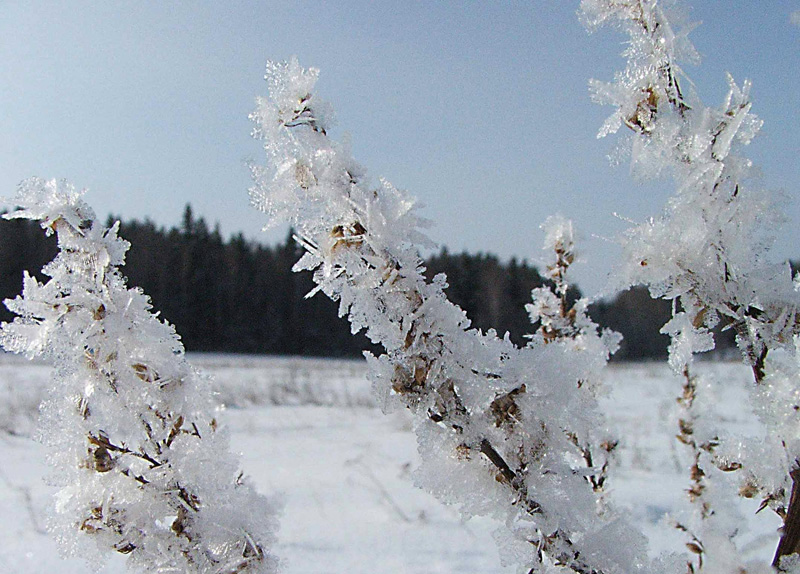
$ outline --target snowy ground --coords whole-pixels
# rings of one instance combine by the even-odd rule
[[[225,409],[223,420],[231,429],[234,448],[242,453],[244,470],[263,493],[280,493],[285,505],[277,553],[284,559],[286,574],[339,573],[481,573],[502,571],[491,533],[498,526],[488,519],[463,521],[453,509],[441,505],[412,485],[417,453],[406,412],[384,417],[373,404],[363,362],[235,357],[223,355],[193,356],[193,362],[216,377]],[[667,525],[670,515],[684,507],[688,472],[684,470],[685,455],[674,440],[675,397],[682,386],[662,364],[615,366],[608,373],[613,392],[603,400],[622,441],[618,471],[613,479],[611,496],[631,510],[632,521],[646,525],[655,549],[682,549],[684,539]],[[46,366],[27,363],[15,357],[0,357],[0,573],[88,573],[96,569],[77,558],[62,560],[45,530],[51,490],[41,479],[46,469],[43,448],[30,438],[35,426],[36,408],[49,372]],[[749,371],[739,364],[703,364],[700,369],[725,383],[725,392],[711,396],[728,426],[751,431],[754,423],[742,410]],[[776,544],[779,519],[766,511],[754,517],[755,504],[744,506],[751,529],[742,535],[749,553],[769,560]],[[107,574],[126,572],[122,557],[106,564],[100,571]]]

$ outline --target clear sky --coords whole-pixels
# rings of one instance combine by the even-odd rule
[[[536,261],[541,257],[539,225],[553,212],[573,218],[583,237],[583,270],[576,269],[581,286],[591,294],[602,286],[602,271],[615,261],[616,252],[610,240],[628,225],[613,214],[637,221],[659,213],[670,191],[665,183],[636,183],[629,179],[627,165],[611,167],[606,156],[616,148],[614,139],[596,140],[595,133],[611,110],[590,103],[587,88],[589,78],[608,79],[623,66],[621,36],[608,29],[589,36],[576,19],[577,1],[551,0],[460,2],[339,0],[323,2],[257,0],[128,2],[0,0],[0,194],[10,196],[19,180],[32,176],[67,178],[78,186],[91,188],[87,198],[102,216],[111,212],[128,219],[149,217],[162,225],[177,225],[186,202],[227,235],[241,230],[249,237],[272,241],[286,233],[260,234],[264,217],[249,207],[247,159],[260,160],[260,145],[249,136],[254,97],[267,91],[263,78],[265,60],[297,56],[302,64],[322,69],[319,93],[334,104],[339,122],[334,136],[351,135],[354,154],[374,177],[382,176],[413,193],[427,206],[422,213],[436,222],[430,236],[453,251],[484,251]],[[687,69],[706,103],[721,103],[726,93],[725,72],[753,80],[754,111],[766,121],[762,134],[751,146],[751,156],[764,172],[764,184],[796,199],[786,205],[787,220],[775,256],[800,258],[800,25],[796,25],[800,0],[696,0],[688,18],[703,24],[691,35],[704,60],[700,67]]]

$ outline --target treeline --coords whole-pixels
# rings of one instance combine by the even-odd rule
[[[322,296],[304,299],[314,286],[309,273],[292,273],[291,268],[303,251],[290,237],[280,245],[268,246],[245,239],[241,234],[225,239],[187,206],[180,226],[166,229],[148,220],[122,222],[119,234],[132,243],[124,270],[130,284],[140,287],[151,296],[154,308],[176,327],[188,351],[197,351],[324,356],[358,356],[371,345],[363,334],[352,336],[348,322],[339,318],[337,304]],[[531,327],[524,305],[530,302],[531,290],[546,283],[536,268],[515,258],[506,263],[491,254],[451,254],[445,249],[426,261],[427,275],[447,274],[449,298],[465,310],[475,327],[485,330],[493,328],[500,334],[507,332],[515,343],[524,344]],[[597,323],[623,333],[624,342],[615,360],[664,358],[669,338],[657,333],[658,325],[664,324],[672,311],[668,302],[652,300],[644,289],[635,288],[619,295],[614,301],[596,303],[590,312]],[[0,297],[6,299],[20,293],[23,269],[41,278],[40,268],[56,255],[54,239],[46,238],[37,224],[22,220],[0,221]],[[3,322],[13,318],[4,307],[0,313]],[[578,298],[577,288],[570,295]]]

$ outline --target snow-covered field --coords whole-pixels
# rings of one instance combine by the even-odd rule
[[[310,360],[287,358],[261,358],[224,355],[194,355],[191,361],[216,378],[220,402],[227,405],[221,419],[230,428],[234,449],[242,453],[244,470],[261,492],[278,495],[285,505],[277,552],[284,561],[284,573],[481,573],[502,571],[491,533],[498,525],[488,518],[463,522],[456,511],[442,505],[412,485],[418,458],[408,416],[403,412],[385,416],[375,406],[361,361]],[[685,540],[669,525],[670,515],[686,507],[684,490],[688,485],[687,455],[676,441],[675,412],[681,381],[671,376],[665,364],[611,366],[608,379],[611,393],[602,400],[621,441],[618,467],[611,484],[611,496],[630,511],[633,522],[645,524],[654,549],[681,549]],[[2,354],[0,368],[0,573],[89,573],[96,569],[78,558],[63,560],[45,530],[52,491],[42,480],[47,468],[43,448],[32,440],[37,409],[49,372],[47,367]],[[697,369],[723,383],[725,392],[706,390],[706,397],[716,405],[725,424],[734,429],[755,433],[754,422],[743,407],[750,371],[735,363],[704,363]],[[770,560],[777,538],[778,518],[766,510],[756,516],[757,502],[744,501],[747,523],[741,534],[748,554]],[[119,556],[99,570],[105,573],[125,572],[124,559]]]

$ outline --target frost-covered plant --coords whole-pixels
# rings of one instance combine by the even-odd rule
[[[643,177],[654,177],[666,172],[674,177],[677,190],[662,216],[630,230],[625,239],[626,257],[620,286],[637,283],[649,284],[654,295],[677,300],[681,308],[666,330],[674,337],[670,361],[679,372],[694,354],[714,347],[709,330],[721,322],[737,330],[739,342],[759,379],[763,378],[763,365],[768,349],[791,346],[796,327],[796,306],[800,298],[795,291],[788,264],[773,265],[765,258],[779,214],[772,206],[770,196],[752,182],[751,161],[737,153],[754,138],[762,122],[750,112],[749,81],[739,86],[729,77],[729,93],[721,108],[705,107],[694,94],[682,88],[683,72],[677,63],[683,58],[697,58],[685,34],[675,32],[658,2],[649,1],[584,0],[581,7],[590,28],[609,20],[621,25],[630,36],[627,68],[611,83],[592,82],[595,100],[617,107],[598,135],[604,136],[624,125],[630,128],[632,170]]]
[[[242,481],[236,458],[229,453],[227,434],[218,428],[209,380],[189,367],[174,329],[151,312],[149,300],[138,288],[128,288],[119,270],[130,244],[117,236],[118,224],[106,229],[70,184],[34,179],[23,182],[13,202],[21,208],[5,217],[38,220],[48,234],[57,233],[60,253],[42,271],[51,278],[44,283],[25,275],[23,295],[5,303],[18,317],[0,330],[0,342],[7,351],[48,358],[54,365],[51,390],[42,407],[40,438],[48,448],[54,483],[60,486],[50,527],[66,553],[79,553],[97,565],[106,551],[127,554],[130,569],[143,572],[223,574],[275,572],[278,563],[271,553],[276,520],[273,505]]]
[[[354,161],[347,148],[328,138],[331,110],[312,92],[319,72],[301,68],[296,61],[268,64],[269,97],[260,99],[254,115],[255,135],[263,140],[268,165],[253,168],[252,202],[270,217],[270,222],[289,221],[307,251],[294,269],[313,270],[317,288],[340,303],[340,313],[349,317],[354,332],[361,329],[387,351],[380,358],[369,356],[370,377],[386,411],[404,406],[413,412],[422,464],[417,477],[419,484],[444,501],[458,505],[466,516],[489,514],[504,519],[507,529],[497,537],[505,559],[533,571],[556,564],[582,574],[643,571],[647,563],[643,536],[612,508],[599,504],[607,466],[607,454],[614,446],[596,406],[593,382],[619,341],[615,334],[600,331],[585,315],[586,301],[566,308],[566,270],[573,256],[568,223],[549,222],[551,245],[558,257],[551,270],[557,292],[537,291],[530,312],[540,328],[523,349],[492,332],[471,331],[465,313],[446,299],[443,275],[426,282],[418,249],[429,244],[411,198],[386,181],[372,187],[363,168]]]
[[[547,272],[556,289],[537,289],[528,308],[535,327],[528,346],[520,349],[494,334],[470,330],[467,318],[444,297],[445,278],[425,282],[417,250],[428,243],[411,199],[385,181],[374,187],[346,148],[327,137],[332,111],[312,92],[318,74],[293,62],[268,65],[269,97],[258,102],[255,135],[264,141],[268,165],[253,168],[252,202],[275,221],[291,221],[307,251],[295,270],[313,270],[318,289],[340,302],[340,313],[386,349],[384,356],[370,359],[372,381],[387,410],[400,403],[417,414],[417,432],[423,459],[419,482],[447,502],[459,503],[466,514],[488,513],[504,517],[513,536],[500,541],[517,549],[516,561],[531,569],[554,563],[579,572],[647,569],[641,536],[599,503],[577,476],[587,476],[594,492],[602,489],[608,462],[599,467],[592,453],[612,450],[593,405],[592,384],[618,341],[609,333],[600,334],[586,314],[584,300],[569,308],[567,271],[574,258],[571,224],[553,217],[546,224],[547,243],[557,256]],[[750,161],[739,154],[762,125],[750,111],[749,82],[740,86],[729,79],[729,93],[721,109],[705,107],[683,84],[689,84],[677,62],[699,59],[687,36],[689,28],[675,29],[657,0],[583,0],[580,13],[590,30],[611,21],[629,33],[627,69],[611,83],[592,82],[595,98],[617,109],[600,131],[602,137],[628,127],[634,174],[649,177],[672,174],[678,189],[662,216],[631,230],[624,239],[626,254],[617,286],[646,283],[654,295],[675,301],[673,318],[662,330],[671,336],[670,364],[684,378],[678,438],[691,452],[689,496],[698,511],[687,521],[675,524],[689,536],[686,547],[698,560],[687,564],[691,571],[769,571],[767,566],[746,564],[733,543],[739,517],[720,473],[740,471],[742,496],[758,495],[787,521],[775,561],[797,550],[800,537],[800,491],[787,500],[800,458],[800,408],[796,408],[798,368],[796,356],[798,294],[787,265],[771,265],[766,256],[772,225],[779,218],[768,195],[752,183]],[[713,328],[735,328],[739,345],[755,376],[754,405],[769,431],[768,440],[757,443],[728,437],[716,426],[711,408],[701,402],[706,382],[691,372],[693,354],[714,348]],[[624,548],[609,541],[626,539]]]
[[[628,126],[633,173],[649,178],[665,174],[673,177],[677,189],[661,216],[631,229],[624,238],[625,262],[619,275],[621,286],[646,283],[654,296],[674,300],[673,318],[661,331],[671,336],[670,364],[685,377],[684,402],[688,413],[679,437],[698,451],[693,471],[693,495],[701,496],[706,479],[699,464],[701,450],[706,450],[706,473],[712,461],[724,471],[741,470],[743,496],[758,496],[785,519],[785,529],[773,563],[778,567],[781,556],[800,551],[800,496],[795,495],[800,477],[800,410],[797,406],[799,366],[796,356],[800,298],[788,264],[772,265],[767,256],[775,224],[782,218],[769,194],[752,180],[751,161],[741,154],[763,124],[751,111],[750,82],[738,85],[729,77],[729,92],[720,108],[706,107],[690,89],[691,83],[680,67],[680,61],[697,61],[697,54],[686,36],[691,27],[675,30],[663,4],[652,0],[582,0],[583,16],[590,29],[610,21],[628,33],[627,68],[610,83],[592,82],[595,98],[616,108],[598,135],[603,136]],[[691,421],[697,388],[690,370],[693,354],[714,349],[713,327],[736,329],[737,343],[754,374],[753,402],[768,433],[756,441],[708,435],[697,441]],[[710,518],[715,512],[707,507],[703,513]]]

